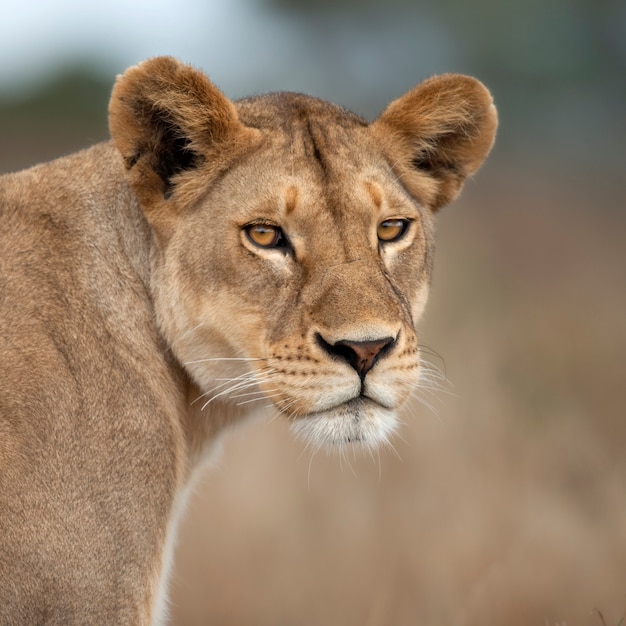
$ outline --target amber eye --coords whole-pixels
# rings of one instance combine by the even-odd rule
[[[246,235],[250,242],[259,247],[264,248],[271,248],[284,247],[286,242],[285,238],[281,229],[277,226],[259,223],[261,224],[253,224],[249,225],[244,228]]]
[[[396,241],[402,237],[408,228],[409,222],[408,220],[400,219],[389,219],[380,223],[377,228],[377,235],[380,242],[391,242]]]

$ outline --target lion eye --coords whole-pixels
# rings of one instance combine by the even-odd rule
[[[276,248],[285,246],[286,240],[282,231],[279,227],[267,224],[251,224],[244,228],[247,237],[252,244],[262,248]]]
[[[380,242],[393,242],[399,240],[406,232],[410,221],[403,219],[389,219],[380,223],[377,228],[377,235]]]

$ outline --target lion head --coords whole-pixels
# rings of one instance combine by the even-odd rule
[[[462,75],[442,75],[427,80],[393,102],[371,123],[338,106],[304,95],[283,92],[231,102],[200,72],[169,58],[155,58],[130,69],[117,80],[110,106],[111,134],[126,163],[126,174],[153,232],[152,287],[159,326],[171,350],[200,389],[205,407],[214,403],[249,408],[270,404],[293,423],[294,429],[315,444],[359,442],[371,447],[387,440],[396,423],[397,412],[419,382],[420,364],[416,325],[426,302],[432,270],[434,213],[457,196],[466,178],[480,167],[492,145],[498,120],[490,94],[479,81]]]

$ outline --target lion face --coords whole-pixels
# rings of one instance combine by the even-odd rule
[[[418,383],[420,369],[415,325],[426,303],[432,265],[434,211],[457,195],[465,177],[477,169],[491,146],[496,123],[491,98],[479,82],[461,76],[432,79],[395,102],[372,124],[328,103],[296,94],[277,94],[231,103],[201,74],[170,59],[155,59],[132,69],[119,79],[111,104],[111,133],[126,161],[128,176],[154,233],[153,284],[155,306],[161,329],[174,354],[202,391],[204,407],[214,402],[252,408],[272,404],[314,445],[358,442],[371,447],[386,441],[395,426],[397,412]]]
[[[236,166],[225,173],[175,232],[165,252],[168,280],[167,294],[175,295],[163,320],[178,318],[180,326],[168,335],[175,351],[205,392],[213,391],[240,403],[271,404],[293,421],[295,428],[316,441],[377,443],[388,435],[395,421],[395,413],[417,382],[419,368],[414,324],[424,305],[429,280],[432,243],[431,213],[406,192],[362,125],[324,106],[324,115],[304,99],[293,98],[289,109],[306,120],[291,119],[281,127],[262,127],[259,145]],[[240,118],[260,128],[253,104],[241,106]],[[205,361],[216,356],[242,360],[228,363],[231,382],[222,386],[224,361]],[[215,354],[216,337],[222,350]]]

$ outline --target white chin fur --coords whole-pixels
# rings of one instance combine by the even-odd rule
[[[395,412],[367,400],[357,399],[331,409],[296,418],[291,427],[295,433],[316,449],[323,446],[334,447],[356,444],[372,449],[388,442],[390,436],[397,424],[397,418]]]

